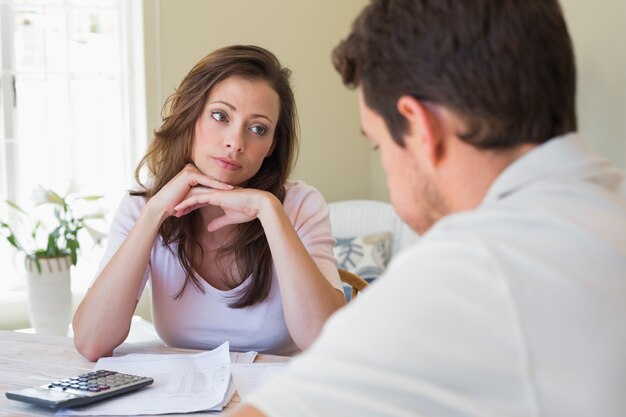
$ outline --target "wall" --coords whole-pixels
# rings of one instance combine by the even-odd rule
[[[623,43],[626,38],[626,0],[599,0],[592,2],[585,0],[561,0],[563,9],[574,45],[578,74],[578,99],[577,104],[579,120],[579,129],[589,142],[602,154],[610,158],[620,167],[626,168],[626,48]]]
[[[152,132],[160,123],[159,114],[164,101],[195,62],[212,50],[231,44],[257,44],[274,52],[285,66],[293,71],[292,79],[301,123],[301,142],[300,157],[293,177],[301,179],[318,188],[329,201],[351,198],[371,198],[371,180],[370,147],[360,134],[356,94],[344,87],[330,60],[331,50],[349,31],[352,21],[362,7],[366,4],[366,0],[328,0],[287,2],[279,0],[237,0],[219,3],[201,0],[144,1],[146,64],[148,111],[148,131]]]

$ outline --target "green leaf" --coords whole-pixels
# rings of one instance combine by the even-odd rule
[[[93,219],[102,219],[106,216],[105,215],[104,213],[97,212],[95,213],[87,214],[82,217],[78,220]]]
[[[79,246],[79,244],[77,240],[73,239],[68,239],[67,242],[67,247],[70,249],[77,249]]]
[[[78,200],[83,199],[81,200],[90,201],[96,201],[101,199],[105,197],[101,195],[90,195],[88,196],[82,196],[75,198]]]
[[[58,235],[53,232],[53,233],[49,234],[47,243],[46,254],[49,256],[58,256],[59,250],[57,243]]]
[[[64,207],[66,206],[66,201],[55,192],[51,190],[48,190],[49,194],[49,202],[53,204],[57,204]]]
[[[14,235],[8,235],[7,238],[8,242],[17,249],[21,251],[23,251],[23,249]]]
[[[15,203],[9,200],[5,200],[7,204],[8,205],[12,208],[16,210],[26,216],[28,216],[28,214],[20,207]]]
[[[21,251],[25,252],[25,251],[21,244],[20,244],[11,228],[8,224],[4,222],[0,222],[0,228],[5,229],[7,230],[9,234],[5,236],[5,237],[9,243],[19,251]]]
[[[77,261],[77,252],[79,245],[78,241],[76,240],[72,240],[68,239],[67,242],[67,246],[70,251],[72,265],[76,265]]]

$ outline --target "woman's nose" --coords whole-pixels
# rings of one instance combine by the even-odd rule
[[[235,150],[237,152],[242,152],[244,149],[244,136],[241,130],[237,129],[228,134],[225,140],[225,146],[229,149]]]

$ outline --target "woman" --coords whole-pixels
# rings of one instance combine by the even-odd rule
[[[73,324],[75,346],[82,355],[93,361],[112,352],[128,335],[132,316],[149,276],[151,280],[154,325],[161,338],[170,346],[204,349],[213,348],[228,340],[232,350],[248,350],[287,355],[307,348],[318,334],[325,320],[345,303],[332,248],[333,243],[326,204],[318,191],[301,182],[287,182],[296,153],[297,116],[287,68],[282,68],[274,54],[256,46],[233,46],[217,50],[197,63],[166,103],[164,121],[134,175],[141,187],[124,198],[112,223],[107,250],[98,275],[75,313]],[[148,181],[142,181],[142,175],[147,169]]]

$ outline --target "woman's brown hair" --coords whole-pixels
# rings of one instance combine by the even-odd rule
[[[136,168],[135,177],[144,190],[130,194],[151,198],[189,163],[196,122],[201,114],[211,89],[218,83],[232,76],[265,81],[276,91],[280,100],[280,109],[274,136],[273,151],[263,162],[258,172],[246,183],[246,187],[269,191],[283,203],[285,195],[285,184],[290,174],[297,155],[298,141],[298,128],[295,101],[290,84],[290,70],[282,66],[274,54],[258,46],[236,45],[219,49],[202,58],[183,79],[180,85],[167,100],[163,108],[163,124],[156,132],[147,152]],[[244,308],[264,300],[270,292],[273,261],[265,234],[260,221],[256,220],[239,225],[234,236],[216,251],[216,259],[226,284],[234,288],[250,275],[252,279],[250,284],[238,292],[235,300],[229,305],[233,308]],[[170,216],[161,225],[159,233],[164,245],[175,251],[186,276],[186,280],[174,298],[179,298],[190,283],[204,293],[203,287],[193,272],[191,261],[205,255],[196,235],[197,224],[200,220],[196,211],[180,218]],[[239,276],[234,277],[228,272],[232,270],[226,259],[234,259]],[[145,167],[148,171],[151,180],[142,183],[141,177]]]

